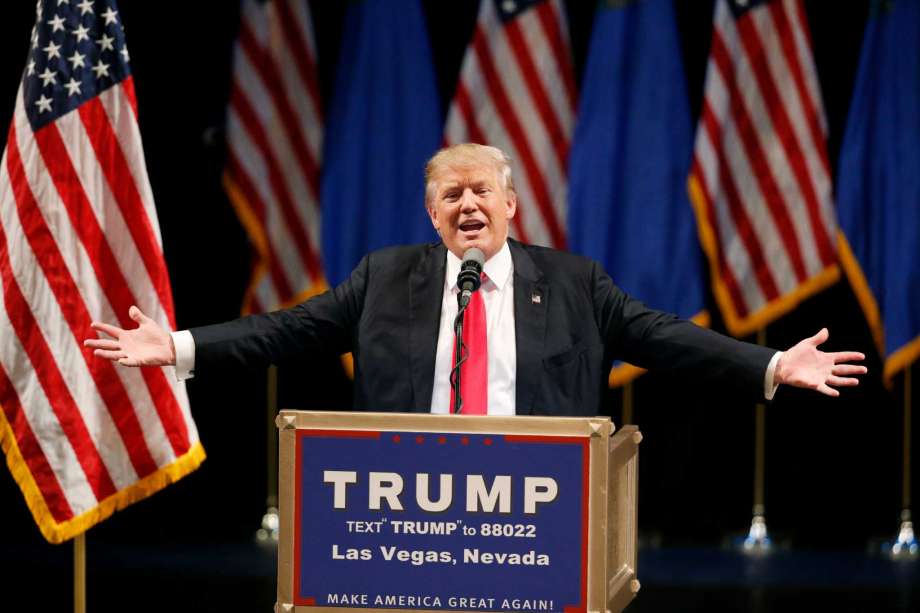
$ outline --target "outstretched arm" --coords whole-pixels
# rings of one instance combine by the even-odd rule
[[[83,345],[94,349],[95,356],[115,361],[124,366],[152,366],[175,365],[176,361],[174,345],[170,333],[144,314],[135,305],[129,309],[129,317],[140,325],[135,329],[127,330],[101,322],[92,322],[92,328],[111,338],[86,339]]]
[[[828,329],[824,328],[814,336],[803,340],[782,354],[778,362],[774,376],[774,383],[812,389],[829,396],[835,397],[839,396],[839,391],[833,387],[856,386],[860,380],[850,375],[861,375],[867,372],[866,366],[847,363],[865,360],[864,354],[852,351],[834,352],[823,352],[817,348],[829,338]]]

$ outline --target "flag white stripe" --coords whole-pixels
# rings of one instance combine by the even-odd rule
[[[315,106],[313,98],[309,95],[308,86],[301,78],[294,55],[298,51],[285,45],[286,41],[277,24],[280,17],[274,3],[269,3],[266,8],[269,12],[269,24],[280,31],[272,32],[267,42],[267,50],[279,69],[285,96],[297,119],[297,128],[300,132],[310,154],[317,163],[321,155],[322,140],[318,121],[319,111]]]
[[[101,93],[98,98],[104,109],[126,159],[134,184],[138,191],[148,220],[162,253],[162,240],[152,192],[146,173],[146,163],[143,150],[138,144],[142,142],[138,124],[126,92],[123,86],[119,84]],[[169,321],[164,318],[163,322]]]
[[[765,298],[757,282],[747,248],[741,239],[730,213],[724,194],[714,145],[706,132],[701,128],[701,134],[697,141],[696,154],[702,174],[702,180],[713,202],[711,204],[718,223],[718,228],[714,229],[718,235],[718,241],[723,251],[726,265],[732,272],[738,284],[739,291],[743,297],[748,308],[753,309],[765,303]]]
[[[520,104],[515,106],[516,114],[522,128],[524,142],[521,146],[527,148],[540,169],[548,191],[547,196],[551,199],[549,203],[558,220],[564,224],[564,200],[556,199],[551,186],[559,186],[565,184],[565,169],[561,168],[554,150],[554,146],[546,125],[537,110],[535,104]],[[502,81],[502,86],[512,101],[529,94],[520,71],[509,68],[516,63],[506,36],[499,36],[491,41],[487,41],[490,53],[499,69],[499,77]],[[538,208],[535,200],[528,203],[533,213],[542,215],[542,211]]]
[[[309,238],[316,254],[320,252],[319,209],[316,205],[316,196],[308,186],[297,159],[285,125],[277,120],[279,116],[271,98],[264,88],[264,84],[244,54],[240,54],[237,63],[235,73],[241,93],[248,101],[266,135],[268,145],[281,170],[282,178],[290,196],[292,207],[296,213],[302,229]],[[227,141],[240,153],[248,151],[257,152],[254,142],[238,143],[241,134],[240,125],[250,128],[236,115],[237,125],[232,126],[231,138]],[[285,243],[290,246],[289,251],[295,251],[294,242]]]
[[[556,60],[551,48],[543,35],[543,30],[538,16],[534,10],[522,15],[518,22],[531,57],[536,67],[538,75],[552,107],[552,111],[567,141],[571,139],[574,121],[574,113],[565,88],[556,86],[548,80],[558,73]]]
[[[771,175],[781,195],[781,205],[789,215],[795,240],[802,256],[803,265],[809,276],[823,269],[812,235],[801,186],[790,165],[791,161],[788,156],[767,108],[747,53],[739,53],[734,58],[734,77],[745,108],[753,124],[758,148],[766,160]],[[782,291],[791,291],[798,283],[794,269],[774,268]],[[768,208],[762,192],[758,189],[750,206],[755,210],[762,210],[769,214],[772,232],[780,234],[775,218]],[[773,82],[782,99],[792,84],[788,78]],[[789,116],[801,116],[801,108],[787,106]],[[753,169],[747,168],[748,177],[755,187],[759,187]],[[784,245],[775,246],[777,255],[790,256]],[[726,28],[730,36],[738,36],[732,23]],[[719,79],[714,79],[714,86],[719,87]],[[762,226],[757,225],[758,229],[764,230]],[[771,268],[775,263],[770,259]]]
[[[263,222],[266,232],[275,248],[274,254],[291,290],[295,292],[309,283],[309,278],[297,251],[293,247],[294,242],[288,231],[288,227],[280,211],[279,200],[268,177],[268,171],[264,159],[251,141],[243,123],[231,106],[227,118],[228,131],[234,135],[230,143],[242,170],[246,175],[264,206],[265,218]]]
[[[802,72],[808,94],[816,110],[820,123],[819,127],[823,136],[827,138],[827,126],[826,119],[823,109],[823,101],[815,69],[811,46],[805,32],[806,25],[801,22],[796,4],[801,0],[782,0],[782,9],[792,27],[793,39],[799,65],[803,68]]]

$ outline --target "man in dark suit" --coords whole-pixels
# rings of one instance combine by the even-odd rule
[[[292,309],[169,334],[133,306],[129,315],[141,325],[132,331],[97,322],[92,326],[113,338],[86,340],[97,355],[130,366],[175,364],[180,377],[203,375],[226,367],[264,365],[320,348],[355,354],[355,408],[385,411],[445,412],[449,410],[457,274],[464,252],[475,247],[485,254],[483,282],[476,298],[482,301],[481,345],[475,353],[482,366],[480,411],[495,414],[593,415],[598,412],[612,359],[732,386],[770,398],[779,384],[807,387],[836,397],[834,386],[856,385],[865,367],[844,362],[863,360],[858,352],[824,353],[816,348],[828,338],[826,329],[783,353],[741,342],[646,307],[621,291],[595,261],[571,254],[522,244],[508,238],[508,227],[517,205],[508,158],[496,148],[467,144],[446,148],[434,156],[426,168],[426,207],[442,243],[387,248],[367,255],[345,283]]]

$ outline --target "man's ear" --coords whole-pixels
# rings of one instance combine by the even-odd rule
[[[434,227],[435,231],[439,233],[440,227],[440,223],[438,219],[437,209],[432,206],[428,206],[426,203],[426,210]]]
[[[517,206],[516,193],[513,191],[509,191],[506,202],[506,219],[511,219],[515,216],[516,212],[516,204]]]

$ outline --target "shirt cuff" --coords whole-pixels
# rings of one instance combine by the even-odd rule
[[[183,330],[170,333],[173,341],[175,352],[175,370],[177,380],[182,381],[194,377],[195,349],[195,345],[193,337],[190,331],[186,330]]]
[[[764,395],[766,400],[771,401],[773,398],[779,385],[774,383],[775,371],[779,360],[783,353],[782,351],[777,351],[772,358],[767,367],[764,380]]]

